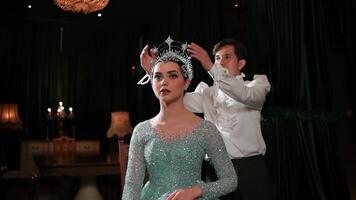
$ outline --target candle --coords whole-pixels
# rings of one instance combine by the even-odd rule
[[[59,103],[59,108],[61,111],[65,111],[64,110],[63,102],[61,100]]]
[[[68,116],[69,120],[70,120],[69,123],[69,129],[71,133],[73,138],[75,138],[75,129],[74,120],[74,116],[73,107],[69,107],[69,112],[70,112]]]
[[[70,111],[69,116],[69,118],[74,118],[73,108],[71,107],[69,107],[69,113]]]
[[[50,126],[50,120],[52,120],[51,108],[47,108],[48,113],[47,118],[48,122],[47,120],[46,131],[46,139],[48,142],[49,138]]]
[[[51,108],[47,108],[48,113],[47,118],[49,120],[53,119],[52,118]]]

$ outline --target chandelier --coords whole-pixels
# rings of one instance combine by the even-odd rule
[[[109,0],[53,0],[56,5],[62,9],[66,11],[78,12],[82,12],[86,14],[93,12],[95,12],[101,10],[108,4]]]

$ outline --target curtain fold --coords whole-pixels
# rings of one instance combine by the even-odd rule
[[[335,148],[332,133],[329,128],[337,121],[317,120],[313,121],[308,117],[303,119],[299,118],[283,117],[283,115],[275,115],[264,114],[265,120],[262,124],[263,133],[267,146],[266,160],[271,172],[274,181],[275,193],[275,199],[286,199],[291,200],[296,199],[350,199],[344,175],[340,167],[340,161],[335,152]],[[286,115],[296,116],[295,111]]]
[[[263,38],[261,46],[252,41],[252,49],[256,49],[260,46],[268,47],[263,51],[271,51],[264,55],[255,50],[259,59],[262,54],[262,60],[256,62],[257,66],[267,66],[268,75],[272,84],[272,89],[267,99],[264,115],[268,122],[264,123],[263,130],[267,145],[267,160],[274,176],[276,191],[276,199],[350,199],[344,175],[341,169],[341,164],[336,153],[335,140],[335,125],[342,120],[338,114],[333,114],[330,108],[331,103],[330,94],[331,86],[328,81],[327,46],[328,41],[325,17],[325,4],[321,1],[304,1],[292,0],[288,1],[272,0],[264,1],[250,1],[250,5],[254,8],[262,5],[263,9],[259,9],[264,17],[251,19],[251,22],[260,21],[266,22],[261,26],[251,27],[253,35],[249,38]],[[285,107],[290,109],[276,109],[276,107]],[[322,111],[328,114],[315,114]]]

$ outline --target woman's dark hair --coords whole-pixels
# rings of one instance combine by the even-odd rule
[[[188,79],[187,73],[184,72],[183,68],[185,68],[185,66],[183,62],[176,59],[166,58],[168,59],[164,59],[159,62],[173,62],[177,63],[183,76],[183,77],[185,80]],[[155,65],[154,67],[153,65],[151,72],[151,77],[153,77],[153,73]],[[154,64],[156,65],[159,63]]]
[[[236,55],[238,59],[247,59],[247,49],[245,45],[241,42],[237,40],[229,38],[228,39],[224,39],[219,42],[216,44],[215,45],[213,49],[213,55],[215,55],[217,51],[218,51],[223,47],[229,45],[234,46],[235,52]]]

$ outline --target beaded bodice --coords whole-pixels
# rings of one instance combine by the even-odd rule
[[[148,120],[137,125],[134,131],[130,145],[128,169],[127,172],[125,186],[123,194],[123,199],[128,199],[132,200],[139,199],[151,200],[164,199],[172,192],[177,189],[190,187],[194,185],[199,185],[203,190],[203,199],[215,199],[229,192],[233,191],[237,183],[236,174],[227,153],[222,139],[215,126],[211,123],[204,120],[189,133],[175,139],[168,141],[161,137]],[[215,182],[205,183],[201,180],[201,172],[202,162],[206,154],[208,154],[217,173],[219,180]],[[146,168],[149,176],[149,180],[141,190]]]

